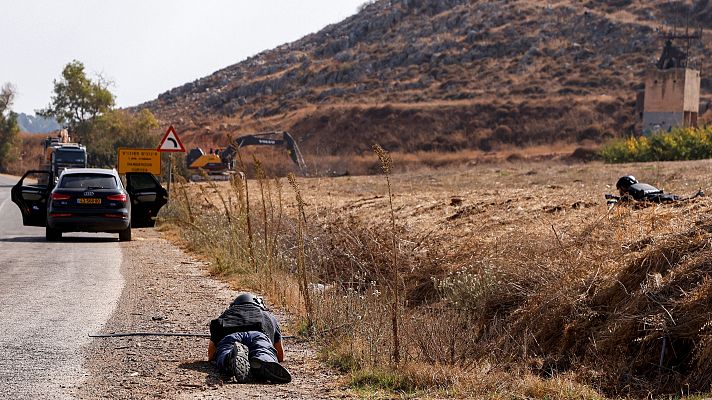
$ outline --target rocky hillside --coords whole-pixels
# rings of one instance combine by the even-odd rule
[[[298,139],[306,156],[356,154],[368,151],[375,141],[395,151],[482,149],[488,150],[554,143],[598,142],[607,137],[632,133],[638,117],[635,110],[636,92],[642,89],[642,75],[659,56],[662,45],[656,29],[683,25],[687,15],[706,28],[712,28],[712,6],[708,0],[661,2],[636,0],[544,1],[522,0],[382,0],[366,3],[356,15],[299,40],[265,52],[159,95],[156,100],[138,106],[151,109],[161,120],[175,124],[191,144],[207,145],[224,143],[225,136],[271,129],[290,130]],[[704,77],[712,62],[700,56],[709,53],[708,34],[692,48],[693,62],[703,70],[703,94],[712,90],[712,77]]]
[[[21,113],[17,115],[17,120],[20,131],[30,133],[38,133],[42,134],[58,130],[61,128],[60,124],[55,120],[32,115],[28,115],[24,113]]]

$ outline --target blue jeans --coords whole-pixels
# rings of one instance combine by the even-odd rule
[[[249,331],[247,332],[238,332],[226,336],[217,344],[216,359],[216,364],[219,369],[224,372],[228,371],[226,363],[233,348],[234,343],[239,342],[246,346],[249,352],[249,359],[255,358],[265,362],[278,362],[277,357],[277,353],[271,342],[267,336],[261,332],[255,331]]]

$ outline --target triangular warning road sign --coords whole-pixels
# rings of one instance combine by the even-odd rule
[[[157,149],[157,151],[162,152],[187,152],[184,146],[180,140],[173,126],[171,125],[166,132]]]

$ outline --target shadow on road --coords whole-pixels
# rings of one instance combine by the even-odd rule
[[[45,237],[41,237],[39,236],[35,237],[25,236],[21,236],[23,237],[18,237],[0,238],[0,242],[37,242],[46,241]]]
[[[224,378],[210,362],[198,360],[196,361],[186,362],[179,364],[178,368],[191,370],[207,374],[206,375],[205,382],[208,386],[221,384],[226,383]]]
[[[118,242],[118,237],[73,237],[63,237],[59,242],[72,242],[76,243],[77,242],[81,243],[98,242]]]
[[[15,186],[16,185],[10,184],[0,184],[0,188],[11,188]]]
[[[186,369],[195,371],[200,372],[208,373],[208,374],[217,372],[215,368],[210,362],[201,360],[194,361],[181,363],[178,367],[182,369]]]
[[[220,373],[215,366],[210,363],[211,362],[198,360],[196,361],[186,362],[179,364],[178,368],[192,370],[197,372],[206,373],[205,384],[209,386],[213,386],[225,384],[238,384],[232,377],[226,376]],[[246,383],[256,385],[271,385],[270,383],[257,380],[251,375]]]
[[[103,237],[99,238],[87,237],[64,237],[58,242],[48,242],[44,236],[22,236],[18,237],[0,238],[0,242],[36,242],[59,243],[63,242],[76,243],[95,243],[112,242],[116,242],[119,240],[116,238],[107,238]]]

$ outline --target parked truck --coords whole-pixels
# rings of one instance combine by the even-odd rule
[[[85,146],[77,143],[72,143],[71,139],[64,129],[55,137],[47,137],[43,143],[44,147],[44,152],[42,160],[40,162],[39,169],[49,171],[52,178],[56,180],[59,175],[64,169],[73,168],[87,168],[87,152]]]

